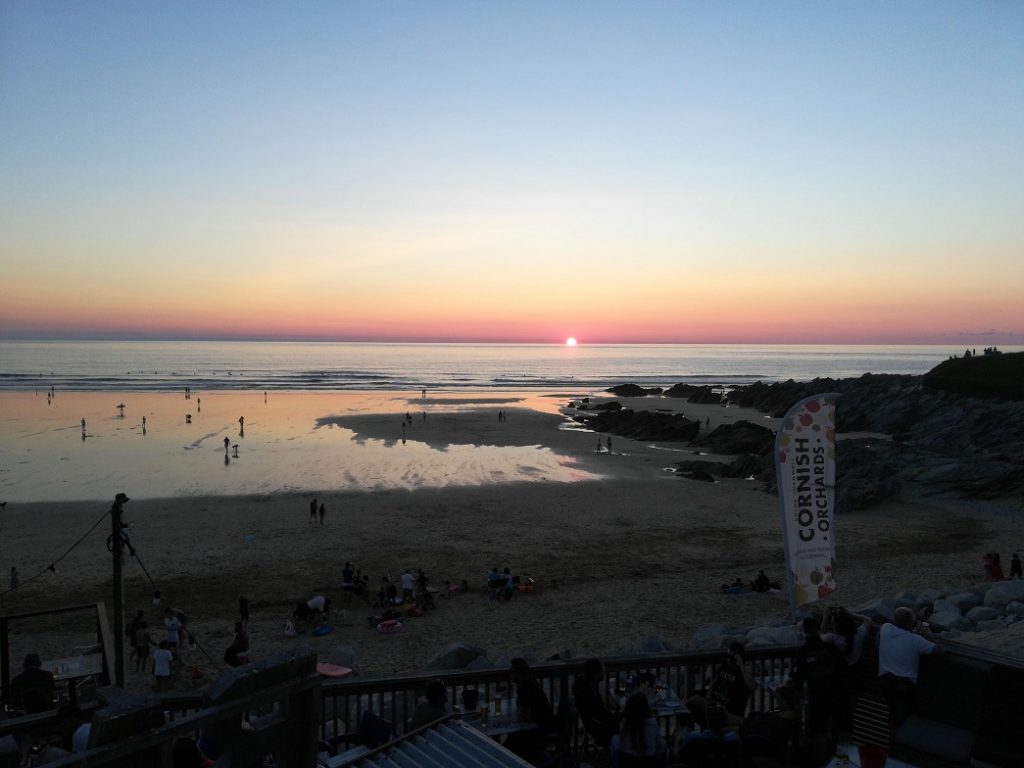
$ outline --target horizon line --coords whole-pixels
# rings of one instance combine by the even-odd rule
[[[385,339],[370,337],[328,338],[309,336],[252,336],[210,335],[182,336],[154,334],[129,336],[103,334],[75,336],[46,335],[30,336],[0,336],[0,342],[168,342],[225,343],[303,343],[404,345],[417,344],[440,345],[506,345],[571,347],[564,341],[529,339],[518,340],[479,338],[391,338]],[[621,346],[938,346],[960,345],[977,346],[977,342],[969,342],[970,338],[986,339],[983,343],[990,344],[993,336],[1003,337],[1008,346],[1024,346],[1024,338],[1018,339],[1013,333],[991,332],[963,333],[946,341],[919,340],[883,341],[844,341],[830,340],[808,341],[608,341],[577,341],[576,347]]]

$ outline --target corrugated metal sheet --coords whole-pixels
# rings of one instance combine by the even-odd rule
[[[370,768],[528,768],[530,765],[489,737],[461,721],[449,721],[420,732],[408,738],[393,743],[381,750],[369,755],[345,762],[327,764],[333,767]]]

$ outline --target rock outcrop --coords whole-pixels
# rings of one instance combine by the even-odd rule
[[[682,415],[649,411],[634,411],[627,408],[616,411],[599,413],[592,416],[575,416],[576,420],[599,432],[609,433],[638,440],[670,442],[692,442],[700,432],[700,422],[689,419]]]

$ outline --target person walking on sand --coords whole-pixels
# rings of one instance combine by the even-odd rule
[[[250,618],[249,600],[244,594],[240,594],[238,599],[240,620],[241,624],[246,627]]]
[[[324,525],[325,507],[324,503],[320,503],[318,511],[319,523],[322,527],[323,523]]]
[[[602,441],[600,437],[598,437],[597,442],[596,451],[594,452],[598,453],[601,453],[602,449]]]
[[[147,620],[140,620],[136,626],[132,640],[136,656],[136,661],[135,672],[139,673],[144,671],[149,657],[149,647],[154,644]]]
[[[310,503],[310,512],[309,523],[311,524],[315,522],[317,516],[318,508],[317,504],[317,500],[315,497]]]
[[[608,436],[606,440],[607,446],[607,450],[609,454],[612,454],[612,440],[610,436]]]

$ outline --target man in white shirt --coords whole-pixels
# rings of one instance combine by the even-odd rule
[[[168,647],[168,643],[165,641],[160,643],[158,650],[153,653],[153,672],[155,679],[155,691],[159,693],[169,690],[172,670],[172,655],[171,651]]]
[[[901,607],[894,612],[894,623],[883,624],[879,632],[879,677],[888,698],[894,727],[898,727],[910,714],[915,699],[920,657],[924,655],[939,655],[944,652],[942,647],[926,639],[931,634],[926,624],[916,622],[913,611],[909,608]]]

